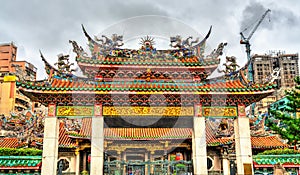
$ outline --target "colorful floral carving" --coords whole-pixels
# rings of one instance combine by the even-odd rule
[[[203,116],[206,117],[236,117],[237,115],[237,108],[235,107],[202,107],[203,111]]]
[[[94,107],[92,106],[57,106],[57,116],[93,116],[94,112]]]
[[[132,107],[128,106],[124,107],[118,106],[119,107],[104,106],[103,109],[103,115],[106,116],[193,116],[194,114],[194,108],[192,107],[150,107],[136,106]]]

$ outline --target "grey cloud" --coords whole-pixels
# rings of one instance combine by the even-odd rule
[[[90,30],[92,34],[97,34],[106,28],[105,26],[122,19],[140,15],[149,15],[151,14],[167,16],[167,13],[157,7],[149,1],[144,2],[136,1],[124,1],[120,0],[114,1],[91,1],[69,0],[62,1],[56,0],[44,2],[35,0],[21,1],[14,0],[14,2],[10,1],[1,2],[0,13],[0,18],[6,20],[0,20],[0,34],[1,42],[8,42],[12,41],[16,42],[19,47],[23,46],[26,50],[21,52],[28,54],[27,57],[38,66],[42,65],[38,50],[41,49],[46,56],[50,58],[50,62],[54,62],[58,53],[68,53],[70,49],[68,41],[70,39],[79,41],[81,43],[87,43],[81,30],[81,24],[84,24],[94,30]],[[39,68],[39,74],[44,74],[43,70]]]
[[[227,51],[229,55],[234,55],[241,59],[245,59],[244,49],[239,44],[239,37],[240,27],[249,24],[260,17],[267,8],[262,4],[248,0],[244,1],[236,0],[229,1],[219,0],[191,1],[169,0],[160,1],[150,0],[143,1],[133,0],[124,1],[120,0],[109,1],[75,0],[55,0],[49,1],[29,0],[25,1],[21,0],[1,1],[0,14],[0,43],[14,41],[21,47],[23,47],[27,57],[22,59],[30,59],[39,69],[39,74],[44,74],[42,63],[40,59],[38,50],[41,49],[46,57],[54,63],[59,53],[70,54],[72,49],[67,40],[75,40],[84,47],[87,42],[81,30],[81,24],[84,24],[91,37],[100,33],[108,35],[112,33],[124,34],[124,39],[130,39],[131,36],[138,36],[148,34],[152,34],[158,37],[178,34],[185,35],[201,35],[205,35],[210,25],[213,25],[213,30],[208,42],[211,48],[215,47],[221,42],[228,41]],[[277,31],[285,34],[280,37],[285,37],[290,40],[295,40],[299,26],[299,16],[288,9],[284,9],[277,6],[270,7],[272,11],[271,16],[271,24],[266,21],[259,28],[265,28],[270,31]],[[124,24],[125,19],[132,21],[134,16],[154,15],[174,18],[182,20],[167,24],[162,21],[141,20],[134,25]],[[288,27],[281,27],[287,25],[292,27],[294,34],[291,32],[287,33]],[[270,46],[263,50],[268,50]],[[240,18],[243,13],[243,19]]]
[[[267,8],[262,5],[262,4],[252,0],[248,6],[247,5],[243,12],[243,17],[241,23],[240,31],[243,31],[244,35],[245,33],[249,34],[252,31],[254,27],[258,22],[261,18],[263,14],[267,11]],[[267,20],[268,16],[266,16],[264,20],[260,25],[259,27],[262,28],[270,28],[270,25],[266,24],[265,21]]]
[[[292,27],[299,26],[300,22],[300,16],[298,16],[291,11],[287,9],[274,9],[272,15],[271,20],[275,21],[275,23],[283,25],[286,25]]]
[[[300,16],[293,13],[290,9],[284,8],[280,6],[275,5],[271,5],[271,12],[266,16],[264,20],[259,27],[260,28],[265,28],[269,30],[271,30],[275,27],[279,27],[281,28],[285,26],[293,27],[298,26],[299,26],[300,22]],[[255,1],[251,1],[249,5],[244,9],[243,14],[243,18],[241,22],[241,31],[245,29],[246,28],[248,28],[247,32],[250,32],[253,28],[258,22],[261,18],[263,14],[268,8],[264,5],[261,3]]]

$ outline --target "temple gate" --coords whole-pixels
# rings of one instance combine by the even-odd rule
[[[206,79],[218,67],[222,50],[226,43],[221,43],[210,55],[204,56],[204,47],[210,33],[201,41],[187,44],[177,42],[173,49],[167,50],[156,50],[153,46],[153,38],[148,36],[142,39],[142,47],[138,50],[118,48],[122,42],[122,37],[114,34],[111,39],[106,36],[107,42],[94,41],[83,28],[84,33],[88,40],[91,53],[89,58],[85,52],[75,41],[70,41],[74,48],[77,63],[86,77],[78,77],[73,74],[68,56],[60,55],[57,63],[58,68],[51,66],[41,54],[49,78],[43,81],[31,82],[18,81],[17,85],[20,90],[32,99],[48,106],[48,116],[45,121],[42,174],[55,174],[57,169],[59,129],[59,118],[85,118],[91,121],[91,131],[90,136],[91,154],[90,175],[114,173],[117,168],[119,173],[127,174],[131,171],[140,171],[140,174],[154,174],[158,172],[162,174],[179,171],[190,172],[197,175],[207,174],[206,118],[234,118],[235,145],[237,170],[237,174],[253,174],[252,155],[251,149],[249,120],[246,116],[245,107],[267,96],[273,92],[275,87],[274,83],[260,84],[253,84],[246,79],[247,65],[237,71],[236,57],[226,57],[226,68],[223,76],[210,79]],[[229,160],[223,159],[223,174],[229,174]],[[183,155],[177,159],[176,148],[183,148]],[[107,151],[111,154],[115,160],[107,161]],[[171,36],[171,44],[176,41]],[[183,164],[181,169],[177,164]]]

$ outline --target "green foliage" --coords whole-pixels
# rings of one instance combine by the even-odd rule
[[[263,152],[258,154],[259,155],[275,155],[290,154],[300,154],[300,151],[292,149],[277,149],[273,150],[267,150]]]
[[[81,175],[88,175],[89,174],[88,171],[85,170],[81,172]]]
[[[0,148],[0,156],[37,156],[42,155],[42,150],[31,148]]]
[[[170,158],[171,161],[175,161],[176,157],[175,155],[171,155]]]
[[[271,121],[270,122],[270,128],[277,133],[281,135],[283,139],[287,139],[289,144],[291,144],[296,145],[299,140],[300,142],[300,118],[297,119],[293,114],[300,110],[300,77],[296,77],[295,79],[296,85],[291,91],[286,91],[286,97],[289,101],[287,104],[287,106],[283,111],[279,110],[274,110],[270,111],[270,112],[272,116],[275,120]],[[276,120],[280,120],[280,124],[276,123],[275,121]]]
[[[185,168],[187,166],[184,164],[176,164],[176,167],[179,168]]]

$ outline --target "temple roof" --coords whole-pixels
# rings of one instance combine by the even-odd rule
[[[112,65],[119,65],[116,67],[124,67],[129,65],[136,66],[142,66],[146,67],[153,66],[174,66],[178,68],[182,67],[182,66],[190,68],[207,68],[210,66],[214,66],[214,68],[220,63],[220,59],[209,59],[202,62],[199,62],[198,58],[196,57],[186,57],[170,60],[167,59],[154,57],[150,59],[139,59],[139,60],[127,58],[128,57],[104,57],[106,58],[94,60],[96,59],[81,58],[77,58],[76,61],[81,65],[89,66],[93,65],[95,67],[106,67],[103,65],[110,65],[110,67],[115,67]]]
[[[105,140],[159,140],[188,139],[192,139],[193,128],[104,128],[104,134]],[[230,144],[234,142],[234,137],[225,137],[217,138],[216,135],[215,126],[213,122],[208,120],[206,123],[206,141],[208,146],[217,146],[221,145]],[[273,148],[283,148],[289,145],[282,143],[278,137],[274,136],[265,136],[263,137],[251,137],[252,148],[266,148],[264,149]],[[82,126],[80,132],[77,134],[71,133],[67,133],[70,137],[79,138],[85,138],[90,139],[92,129],[91,126],[92,118],[85,118],[82,122]]]
[[[19,139],[17,138],[0,138],[0,148],[17,148],[19,145]]]
[[[60,122],[59,129],[59,141],[58,139],[59,148],[74,148],[77,146],[74,140],[73,140],[69,137],[67,133],[63,122]],[[21,142],[19,138],[13,137],[14,138],[10,138],[6,137],[8,138],[0,138],[0,148],[20,148],[24,146],[27,146],[27,143],[23,142]],[[35,146],[38,144],[43,144],[43,138],[39,138],[35,137],[37,138],[32,138],[33,142],[32,141],[31,146]]]
[[[162,73],[182,72],[195,74],[205,74],[205,76],[200,77],[202,80],[207,78],[218,66],[220,62],[220,57],[223,53],[223,50],[227,43],[221,43],[211,53],[204,55],[206,47],[206,42],[211,32],[212,26],[207,34],[200,42],[198,37],[194,41],[192,35],[185,39],[180,36],[170,37],[170,49],[161,50],[154,48],[154,38],[150,36],[141,37],[141,48],[134,49],[120,48],[123,44],[123,36],[114,34],[110,37],[103,35],[100,38],[97,36],[93,39],[86,31],[84,27],[82,26],[85,35],[88,41],[89,51],[85,51],[82,47],[78,45],[76,41],[68,41],[73,45],[73,50],[76,54],[76,59],[77,63],[84,75],[90,78],[94,78],[96,76],[102,76],[109,72],[107,76],[111,76],[110,71],[114,71],[114,69],[130,69],[133,73],[137,73],[146,69],[151,69],[156,72],[164,70]],[[60,74],[72,74],[72,70],[71,67],[75,64],[69,62],[69,55],[59,55],[58,60],[55,64],[57,68],[48,63],[42,54],[41,55],[42,59],[45,64],[46,71],[49,76]],[[199,78],[199,75],[193,75],[194,77]]]
[[[184,40],[179,36],[169,38],[172,48],[168,50],[157,50],[153,47],[154,39],[149,36],[142,38],[142,47],[136,50],[132,49],[121,49],[123,37],[115,34],[110,38],[104,35],[93,39],[87,33],[83,26],[84,33],[88,40],[91,53],[91,57],[74,41],[69,41],[73,46],[77,62],[86,77],[79,77],[73,74],[74,69],[70,68],[75,64],[69,62],[69,55],[58,55],[57,69],[48,62],[41,53],[42,60],[45,64],[45,68],[48,75],[48,79],[34,82],[18,80],[17,85],[22,92],[28,96],[35,97],[31,94],[70,94],[74,93],[83,94],[184,94],[201,94],[205,95],[214,94],[224,94],[222,95],[234,94],[243,95],[264,94],[257,98],[244,104],[248,105],[272,93],[276,85],[271,82],[263,84],[254,84],[247,79],[246,75],[248,66],[250,61],[243,67],[238,70],[235,56],[226,57],[225,70],[217,70],[225,75],[215,78],[207,79],[210,74],[217,68],[220,62],[219,56],[223,54],[223,49],[228,43],[222,43],[208,55],[204,56],[205,43],[211,32],[211,28],[206,36],[200,41],[196,40],[192,41],[192,36]],[[34,98],[38,100],[38,95]]]
[[[66,133],[65,127],[63,122],[60,122],[59,131],[59,138],[58,142],[59,144],[59,148],[73,148],[77,146],[75,142],[73,141],[75,140],[70,139],[68,135]]]
[[[193,129],[191,128],[104,128],[104,134],[105,140],[117,141],[120,140],[150,140],[154,141],[169,140],[179,140],[192,139]],[[92,129],[91,126],[92,118],[83,118],[81,128],[79,132],[66,132],[65,122],[60,122],[59,126],[59,148],[75,148],[78,146],[73,138],[84,139],[90,139]],[[217,137],[218,124],[212,121],[208,120],[206,122],[206,141],[208,146],[217,146],[229,144],[234,143],[234,136],[221,137]],[[289,146],[283,143],[277,136],[273,136],[253,137],[252,135],[251,140],[252,148],[259,149],[265,149],[284,148]],[[20,147],[19,140],[18,138],[2,138],[0,141],[0,148],[15,148]],[[38,142],[39,144],[43,144],[43,138],[34,138],[35,142]]]
[[[283,155],[257,155],[253,156],[254,167],[256,168],[261,167],[271,167],[273,168],[275,164],[280,164],[284,166],[285,167],[300,167],[300,154],[289,154],[291,155],[285,154],[281,154]]]
[[[277,136],[266,136],[264,137],[251,137],[251,143],[253,148],[281,148],[288,147],[288,145],[283,143]]]
[[[201,66],[216,65],[220,62],[218,57],[222,54],[223,47],[227,45],[223,43],[208,56],[204,57],[205,44],[210,35],[212,27],[211,26],[206,36],[199,42],[199,38],[193,40],[192,36],[185,39],[178,35],[174,37],[170,37],[170,44],[171,48],[166,50],[158,50],[154,48],[155,42],[153,37],[147,36],[141,38],[141,48],[137,49],[124,49],[119,47],[123,45],[123,36],[114,34],[110,37],[103,35],[101,37],[95,36],[94,39],[89,35],[83,26],[82,27],[83,31],[89,43],[89,48],[91,53],[91,57],[74,41],[69,41],[73,44],[74,51],[77,55],[76,60],[81,68],[85,66],[84,63],[89,65],[92,67],[97,65],[120,65],[118,66],[127,65],[143,65],[162,66],[166,67],[173,66],[189,66],[194,67]],[[204,59],[209,58],[211,59]]]
[[[104,136],[106,140],[160,140],[179,139],[191,139],[192,135],[192,129],[190,128],[104,128]],[[73,136],[77,137],[86,138],[90,138],[92,130],[91,125],[92,119],[90,118],[85,118],[82,122],[82,126],[80,132],[77,134],[73,135]],[[72,137],[72,132],[70,135]]]
[[[41,169],[42,161],[42,156],[0,156],[0,170],[23,170],[21,169],[28,170],[39,170]]]
[[[21,88],[21,90],[38,93],[72,93],[75,91],[82,93],[88,93],[107,94],[108,92],[123,93],[134,93],[138,92],[142,94],[154,94],[163,92],[177,94],[175,93],[184,94],[207,94],[211,93],[226,94],[244,94],[266,92],[272,92],[276,86],[276,84],[254,84],[250,86],[245,85],[239,80],[224,80],[208,82],[199,83],[185,82],[177,82],[155,81],[150,82],[137,80],[135,81],[120,81],[106,82],[70,80],[69,79],[53,78],[52,82],[49,85],[45,82],[17,82],[17,86]]]

